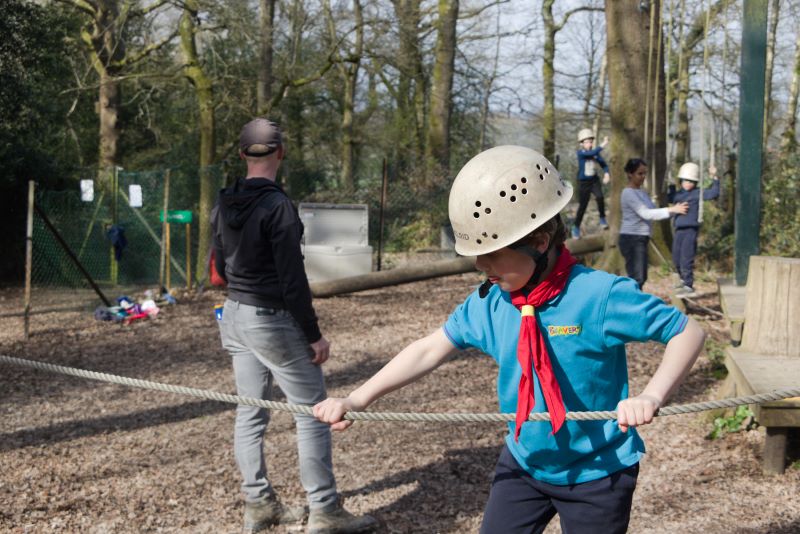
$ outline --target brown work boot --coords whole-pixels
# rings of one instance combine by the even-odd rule
[[[378,521],[373,517],[369,515],[356,516],[352,514],[344,509],[341,500],[331,509],[311,510],[308,520],[308,534],[345,534],[368,533],[375,531],[378,526]]]
[[[253,534],[275,525],[299,522],[305,520],[308,516],[308,508],[304,506],[296,507],[288,507],[282,504],[274,495],[260,502],[246,502],[245,506],[243,534]]]

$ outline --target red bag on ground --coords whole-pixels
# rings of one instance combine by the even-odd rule
[[[210,256],[210,262],[209,269],[210,275],[210,282],[213,286],[222,287],[226,287],[226,282],[218,272],[215,266],[215,251],[212,249]]]

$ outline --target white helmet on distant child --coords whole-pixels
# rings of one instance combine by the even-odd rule
[[[450,191],[448,211],[455,238],[455,248],[457,253],[464,256],[475,256],[490,253],[513,244],[526,236],[560,212],[572,197],[573,189],[571,184],[563,180],[553,164],[537,151],[521,146],[505,145],[489,149],[474,156],[460,171],[454,181]]]
[[[584,128],[579,131],[578,136],[578,143],[582,142],[586,139],[594,139],[595,137],[593,130],[588,128]]]
[[[680,167],[678,174],[678,178],[681,180],[686,180],[694,182],[699,182],[700,176],[700,170],[699,166],[695,163],[691,162],[687,162]]]

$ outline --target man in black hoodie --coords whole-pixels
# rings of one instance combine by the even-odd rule
[[[329,358],[329,343],[320,332],[300,249],[303,227],[293,204],[275,180],[285,151],[281,130],[276,123],[260,117],[247,123],[240,133],[240,156],[247,162],[247,176],[221,192],[211,214],[217,272],[227,281],[228,295],[219,324],[223,346],[231,353],[238,395],[266,399],[271,398],[273,379],[293,404],[313,405],[327,398],[321,366]],[[354,516],[342,508],[332,468],[330,427],[308,415],[295,415],[301,483],[307,492],[309,504],[308,525],[310,533],[370,532],[378,523],[370,515]],[[305,507],[286,507],[279,501],[268,479],[263,453],[264,434],[269,420],[269,411],[261,408],[238,405],[235,425],[234,452],[243,480],[242,489],[245,495],[244,532],[257,532],[275,524],[302,521],[308,513]]]

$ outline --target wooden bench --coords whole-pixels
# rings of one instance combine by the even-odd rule
[[[717,281],[720,304],[725,318],[729,324],[731,341],[734,346],[739,346],[741,342],[743,332],[746,294],[746,290],[745,286],[737,286],[732,279],[726,278],[720,278]]]
[[[747,284],[744,289],[744,302],[743,325],[740,346],[727,348],[725,364],[729,372],[729,383],[733,384],[736,396],[765,393],[784,388],[797,388],[800,384],[800,258],[787,258],[751,256]],[[789,429],[800,426],[800,396],[752,407],[757,421],[767,429],[763,457],[764,473],[784,473]],[[727,305],[732,312],[743,296],[721,284],[729,298]]]

